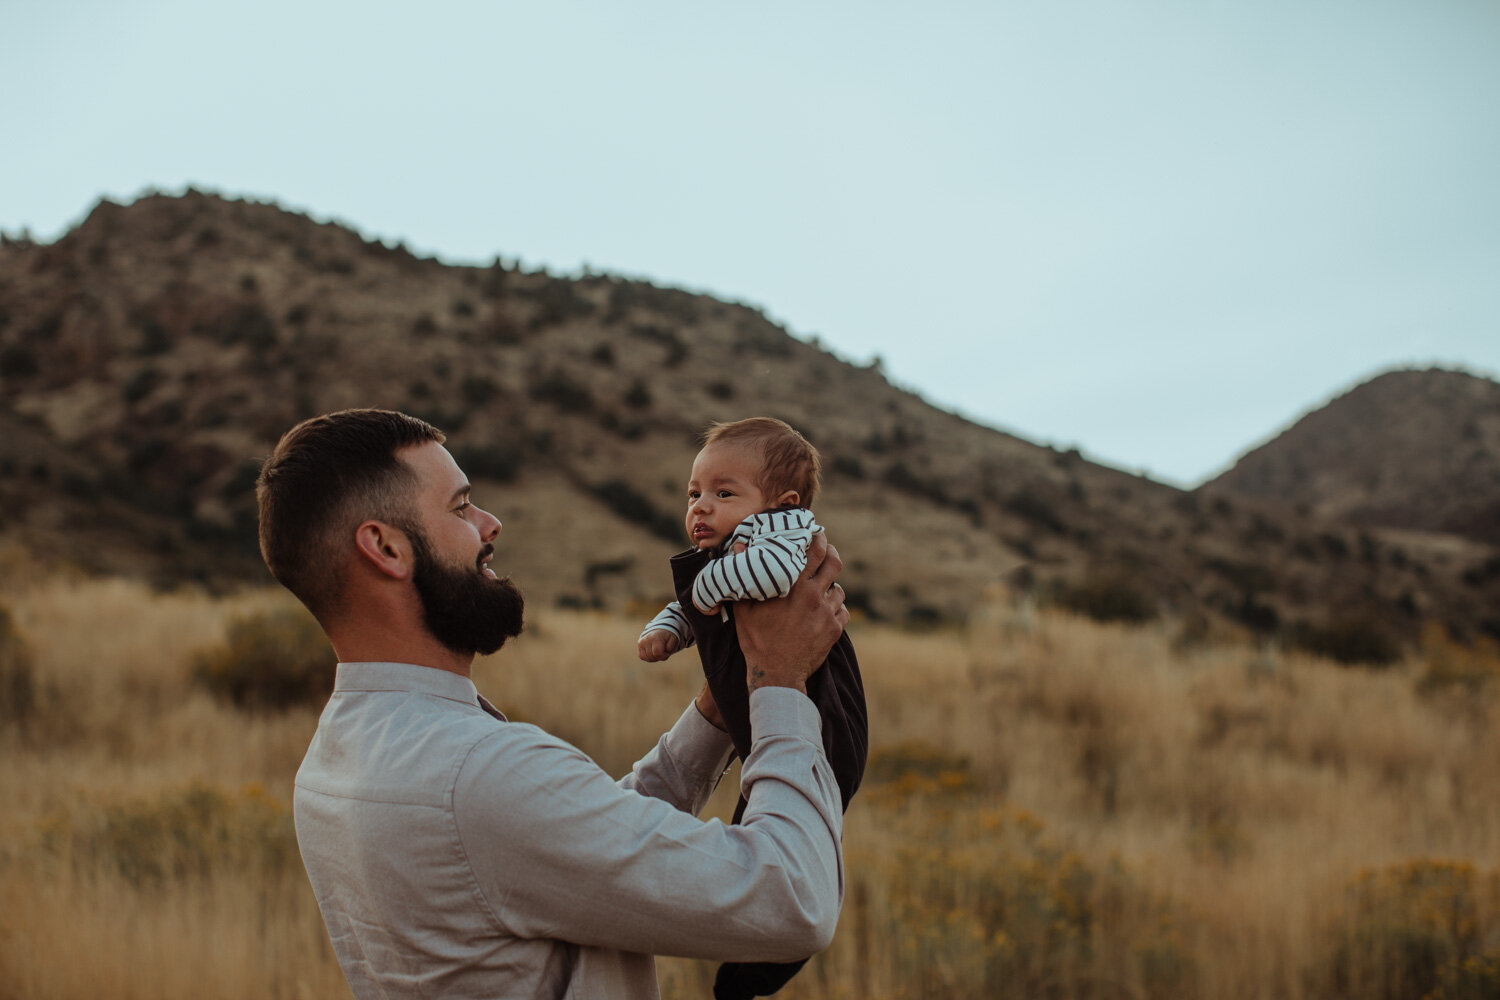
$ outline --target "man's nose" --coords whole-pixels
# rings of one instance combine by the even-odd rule
[[[486,542],[490,542],[497,537],[503,526],[499,519],[482,509],[475,508],[480,518],[478,525],[482,540]]]

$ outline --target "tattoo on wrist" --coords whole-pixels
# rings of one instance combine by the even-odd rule
[[[764,670],[758,666],[751,666],[748,671],[748,691],[755,692],[764,680]]]

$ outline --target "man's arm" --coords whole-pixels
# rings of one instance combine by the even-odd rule
[[[841,800],[837,783],[823,754],[815,705],[791,689],[768,689],[754,695],[751,720],[758,733],[742,775],[750,802],[739,826],[699,820],[663,801],[620,788],[582,752],[531,727],[514,724],[484,742],[462,768],[455,786],[457,828],[475,883],[500,932],[522,938],[553,938],[583,945],[637,952],[744,961],[794,961],[815,954],[831,940],[843,895]]]
[[[729,765],[734,749],[706,683],[694,705],[688,707],[670,730],[658,742],[618,783],[620,787],[664,801],[694,817],[703,809]]]
[[[841,798],[824,753],[816,707],[798,690],[822,661],[847,619],[836,584],[837,558],[823,545],[816,547],[807,572],[788,598],[761,606],[768,612],[749,628],[747,655],[757,673],[750,706],[755,739],[741,777],[749,802],[741,826],[703,823],[659,800],[618,787],[581,752],[529,726],[504,727],[480,746],[461,770],[455,786],[455,810],[461,838],[481,892],[503,931],[522,937],[550,937],[598,947],[729,960],[791,961],[825,948],[832,935],[843,895]]]

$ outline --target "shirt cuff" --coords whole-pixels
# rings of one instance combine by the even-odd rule
[[[703,773],[721,774],[727,768],[734,749],[731,737],[708,721],[697,708],[696,699],[691,702],[667,735],[665,748],[672,758]],[[697,767],[699,761],[707,762],[703,767]]]
[[[756,689],[751,693],[749,701],[752,739],[757,740],[763,736],[780,735],[799,736],[822,747],[822,720],[815,704],[805,693],[789,687],[769,686]]]

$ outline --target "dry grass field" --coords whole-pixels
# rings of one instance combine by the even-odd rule
[[[1226,642],[1186,644],[1172,625],[1125,630],[996,600],[965,629],[914,635],[860,624],[854,632],[869,690],[875,758],[846,824],[849,895],[836,941],[781,994],[789,998],[1361,998],[1500,998],[1500,705],[1494,653],[1462,650],[1431,631],[1425,656],[1382,671],[1351,669]],[[217,701],[193,679],[199,653],[222,642],[231,622],[287,605],[280,593],[254,592],[216,599],[191,591],[161,594],[124,581],[46,578],[14,559],[0,571],[0,658],[0,999],[347,997],[298,861],[289,813],[291,779],[316,722],[315,707],[250,713]],[[697,691],[692,656],[646,665],[634,659],[635,620],[540,610],[515,646],[475,667],[478,686],[511,714],[563,734],[619,774]],[[658,963],[665,997],[707,997],[712,965],[665,958]],[[727,786],[712,808],[731,807]]]

